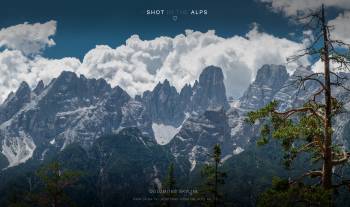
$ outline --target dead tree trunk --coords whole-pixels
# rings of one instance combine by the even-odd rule
[[[322,23],[323,41],[324,45],[322,53],[322,57],[324,62],[324,74],[325,96],[325,109],[324,132],[324,155],[322,183],[325,189],[330,189],[332,186],[332,151],[331,147],[332,143],[332,134],[331,129],[332,131],[331,114],[332,107],[331,98],[331,91],[330,72],[329,49],[328,30],[325,18],[324,10],[324,6],[322,5],[321,19]]]

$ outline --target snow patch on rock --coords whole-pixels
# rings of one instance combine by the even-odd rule
[[[48,148],[46,149],[42,152],[40,160],[43,161],[44,160],[46,155],[49,150]]]
[[[190,171],[193,171],[195,169],[197,162],[198,157],[200,157],[202,155],[207,155],[208,153],[208,149],[202,146],[197,146],[197,145],[193,147],[191,151],[188,155],[189,155],[189,157],[188,161],[190,162],[191,166]]]
[[[158,144],[163,145],[168,144],[176,134],[180,131],[181,127],[180,125],[178,128],[176,128],[172,125],[168,125],[162,124],[152,123],[152,129],[154,133],[155,138]]]
[[[195,169],[196,165],[197,161],[196,163],[196,157],[197,147],[196,145],[193,149],[192,147],[192,150],[189,155],[189,161],[191,164],[191,166],[190,171],[193,171]]]
[[[56,141],[56,139],[54,137],[50,142],[51,145],[54,145]]]
[[[32,157],[33,153],[36,148],[36,146],[31,138],[26,135],[23,131],[21,131],[18,137],[5,138],[2,142],[2,149],[1,153],[6,157],[9,163],[8,169],[10,167],[16,166],[20,164],[25,162]]]
[[[232,154],[229,154],[225,156],[221,159],[221,163],[223,163],[228,160],[228,159],[232,157]]]
[[[240,147],[237,147],[234,151],[233,149],[233,154],[236,155],[237,155],[244,151],[244,149]]]

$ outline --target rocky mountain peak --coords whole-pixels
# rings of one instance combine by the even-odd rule
[[[169,81],[167,80],[169,79],[165,79],[162,83],[160,80],[153,90],[154,91],[159,90],[163,88],[172,88],[172,86],[171,86]]]
[[[285,67],[286,66],[278,65],[263,65],[258,71],[256,76],[255,83],[258,85],[264,85],[270,87],[274,87],[271,89],[276,89],[278,90],[285,82],[288,78],[289,76]]]
[[[11,119],[5,127],[0,127],[0,140],[7,140],[2,148],[8,149],[4,155],[8,158],[11,167],[24,162],[31,157],[39,160],[43,152],[52,148],[63,149],[71,143],[76,143],[84,148],[88,149],[96,139],[104,135],[118,133],[125,128],[136,127],[140,130],[141,134],[153,139],[155,135],[153,125],[162,126],[177,131],[184,125],[191,128],[191,123],[201,122],[200,126],[207,130],[208,135],[201,138],[203,146],[212,142],[210,137],[216,137],[214,141],[219,139],[223,142],[229,138],[228,122],[225,113],[228,106],[225,89],[223,71],[219,68],[214,66],[206,67],[192,88],[190,84],[185,85],[179,94],[173,85],[168,80],[158,83],[152,91],[146,91],[143,95],[133,99],[128,93],[118,86],[113,88],[103,79],[92,79],[77,75],[72,72],[63,72],[46,86],[40,81],[32,92],[28,84],[23,83],[16,93],[10,97],[8,102],[13,101],[4,108],[3,104],[0,109],[0,124],[7,120]],[[20,94],[19,98],[28,98],[24,101],[16,98]],[[184,124],[186,117],[192,119]],[[211,124],[214,128],[206,129]],[[11,144],[17,142],[20,146]],[[27,156],[22,156],[23,152]]]
[[[92,100],[96,98],[105,96],[108,93],[112,91],[111,86],[103,79],[95,79],[93,78],[89,79],[82,75],[78,76],[73,72],[67,71],[63,71],[59,76],[50,83],[50,87],[47,87],[49,91],[48,92],[48,96],[54,96],[59,97],[66,100],[71,98],[76,99]],[[119,90],[118,88],[114,90]]]
[[[199,78],[199,81],[194,83],[193,89],[192,106],[194,111],[205,111],[209,108],[223,107],[228,110],[229,106],[226,95],[226,91],[224,83],[224,76],[221,68],[214,66],[209,66],[204,69]]]
[[[10,93],[8,97],[5,101],[0,107],[0,123],[2,123],[5,121],[9,119],[16,113],[26,104],[31,101],[31,90],[29,86],[26,82],[23,81],[15,93]]]
[[[38,95],[44,90],[45,86],[43,81],[41,80],[40,80],[37,85],[33,91],[36,95]]]
[[[190,84],[187,84],[181,89],[180,94],[180,101],[181,105],[182,105],[186,107],[185,110],[187,110],[187,106],[188,106],[191,100],[191,98],[193,94],[192,88]]]
[[[181,108],[180,101],[180,97],[175,87],[170,85],[169,81],[166,79],[163,83],[159,82],[153,90],[144,92],[142,99],[142,102],[145,104],[148,111],[152,118],[155,122],[164,123],[172,125],[177,125],[181,123],[184,116],[183,112],[183,108]]]
[[[209,66],[200,74],[199,81],[196,80],[193,86],[187,84],[181,89],[180,94],[177,92],[175,87],[170,85],[169,81],[166,79],[163,83],[159,82],[153,90],[144,92],[142,98],[142,102],[145,103],[146,107],[151,115],[153,120],[158,123],[163,123],[172,125],[177,127],[184,121],[185,113],[189,112],[190,113],[194,111],[199,113],[203,113],[209,108],[223,107],[225,110],[229,108],[224,83],[224,76],[221,68],[213,66]]]
[[[74,79],[77,79],[78,78],[76,74],[74,72],[68,71],[64,71],[58,76],[57,80],[60,80],[70,82]]]
[[[114,111],[120,107],[125,103],[129,101],[131,98],[126,91],[124,91],[121,87],[117,86],[111,90],[111,91],[106,101],[106,108],[111,111]]]
[[[309,67],[298,67],[285,83],[283,87],[276,93],[274,99],[280,102],[280,110],[284,110],[293,106],[299,106],[305,103],[306,99],[308,99],[310,95],[319,90],[319,84],[315,81],[306,81],[304,84],[304,89],[300,90],[299,83],[299,81],[301,77],[305,77],[313,73]]]
[[[23,81],[20,85],[20,86],[16,92],[15,95],[17,98],[27,102],[30,100],[31,89],[27,82]]]
[[[221,107],[222,108],[210,109],[201,114],[194,114],[184,122],[182,127],[178,134],[174,138],[168,145],[172,154],[179,159],[187,159],[190,164],[190,170],[192,171],[196,166],[196,164],[203,163],[208,160],[208,155],[212,148],[216,144],[220,144],[222,147],[222,155],[225,156],[228,154],[232,153],[232,146],[233,142],[230,136],[230,128],[228,122],[228,118],[226,115],[225,110]]]
[[[265,65],[258,70],[255,81],[251,84],[240,99],[240,107],[247,109],[256,109],[260,108],[264,106],[272,100],[274,96],[283,86],[287,80],[288,80],[289,76],[285,67],[281,65]]]
[[[199,80],[199,84],[203,85],[207,83],[212,85],[221,84],[222,81],[223,83],[224,78],[223,73],[221,68],[214,66],[209,66],[205,68],[204,69],[200,75]]]
[[[164,87],[170,87],[170,81],[169,83],[168,79],[165,79],[163,83]]]

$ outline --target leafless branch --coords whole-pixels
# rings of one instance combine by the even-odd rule
[[[343,151],[342,156],[341,158],[334,160],[332,160],[332,164],[333,166],[338,165],[340,165],[346,162],[348,162],[350,155],[350,153],[349,153],[345,151]]]

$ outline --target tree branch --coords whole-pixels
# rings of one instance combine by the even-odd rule
[[[323,173],[322,171],[308,171],[308,172],[293,180],[289,182],[289,184],[293,184],[296,183],[301,180],[305,178],[306,177],[320,177],[324,174]]]
[[[350,153],[348,153],[345,151],[343,151],[343,153],[342,158],[334,160],[332,160],[332,164],[333,166],[338,165],[345,163],[349,160],[350,154]]]

